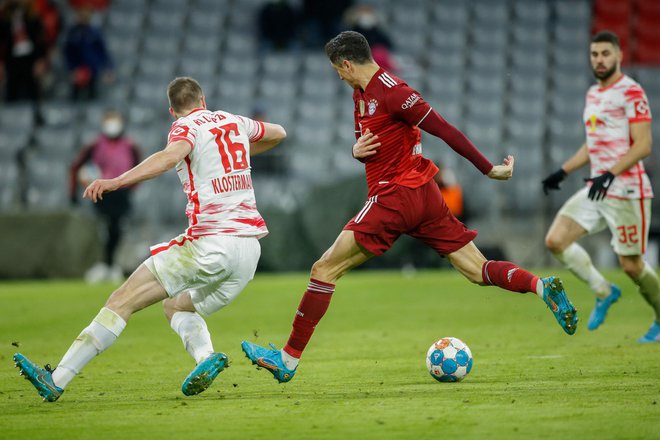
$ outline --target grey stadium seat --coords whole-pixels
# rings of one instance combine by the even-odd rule
[[[0,160],[0,212],[9,210],[14,206],[19,186],[19,170],[17,164],[12,161]]]
[[[515,20],[530,23],[537,25],[545,23],[549,18],[549,6],[547,2],[527,1],[517,1],[513,3],[513,9]]]
[[[17,130],[29,132],[33,128],[35,123],[34,116],[34,108],[28,104],[5,104],[0,107],[0,127],[10,128],[13,130]]]

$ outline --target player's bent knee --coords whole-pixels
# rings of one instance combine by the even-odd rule
[[[167,319],[170,320],[176,311],[175,304],[174,300],[171,298],[169,298],[163,301],[163,307],[164,313]]]
[[[554,234],[548,234],[545,238],[545,244],[548,250],[553,253],[559,253],[563,251],[567,246],[560,237]]]
[[[323,256],[313,264],[310,273],[311,278],[321,281],[330,283],[334,283],[346,272],[341,270],[337,266],[331,263],[328,259]]]
[[[636,280],[640,277],[642,273],[644,268],[644,264],[639,264],[637,261],[623,260],[621,262],[621,266],[624,272],[632,279]]]

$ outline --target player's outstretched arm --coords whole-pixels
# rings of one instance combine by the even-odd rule
[[[180,140],[168,144],[164,150],[155,153],[133,168],[113,179],[97,179],[88,186],[83,194],[83,198],[88,198],[95,203],[103,198],[104,193],[111,192],[123,187],[127,187],[152,178],[162,174],[173,167],[187,156],[191,152],[192,146],[186,141]]]
[[[273,148],[286,138],[287,135],[285,129],[279,124],[268,123],[264,122],[263,124],[264,128],[264,136],[258,141],[250,144],[250,155],[253,156],[263,153]]]
[[[433,109],[429,108],[428,112],[418,126],[426,132],[440,138],[456,152],[468,160],[482,173],[488,175],[494,166],[491,163],[463,133],[447,121]]]
[[[500,165],[494,165],[490,171],[487,174],[488,177],[495,180],[507,180],[511,178],[513,174],[514,160],[513,156],[509,155],[502,161],[504,162]]]
[[[548,195],[550,190],[560,190],[560,184],[567,176],[567,175],[589,163],[588,148],[585,142],[571,158],[570,158],[557,170],[541,181],[545,195]]]

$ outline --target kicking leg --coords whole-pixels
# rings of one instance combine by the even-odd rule
[[[45,399],[51,401],[57,400],[67,385],[81,370],[88,363],[96,356],[111,346],[124,329],[127,321],[132,314],[150,305],[167,298],[166,292],[148,269],[142,264],[111,296],[89,326],[84,329],[65,354],[58,366],[52,373],[37,366],[19,353],[14,356],[17,365]]]
[[[510,262],[487,260],[474,244],[470,242],[459,250],[447,255],[449,262],[471,282],[481,285],[494,285],[510,291],[522,293],[533,292],[550,307],[555,317],[566,333],[573,335],[577,327],[577,312],[568,299],[560,279],[555,277],[540,278]]]
[[[355,239],[354,232],[349,230],[343,230],[334,243],[312,267],[310,280],[294,318],[292,331],[285,347],[281,350],[263,348],[244,340],[242,346],[243,350],[253,363],[269,370],[279,382],[289,381],[295,373],[299,360],[317,325],[324,315],[328,308],[335,288],[336,281],[349,271],[368,260],[373,255],[360,247]]]

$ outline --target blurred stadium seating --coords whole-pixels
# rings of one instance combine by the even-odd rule
[[[0,210],[60,208],[67,205],[67,167],[76,151],[95,134],[102,111],[112,106],[128,114],[128,132],[138,141],[146,155],[163,147],[170,122],[165,87],[175,74],[195,76],[206,90],[208,106],[250,116],[258,108],[264,109],[268,120],[285,125],[290,137],[282,147],[255,160],[255,164],[275,159],[282,164],[255,176],[257,197],[262,209],[286,206],[288,210],[302,199],[299,190],[345,177],[359,176],[363,168],[349,157],[353,136],[350,90],[338,80],[321,49],[264,55],[259,52],[256,28],[257,10],[266,0],[114,0],[100,19],[116,64],[117,82],[103,90],[98,103],[72,104],[64,100],[68,92],[62,62],[54,62],[56,83],[51,86],[50,99],[42,105],[38,123],[29,106],[1,104],[0,111]],[[465,188],[467,207],[475,220],[497,218],[511,213],[546,214],[555,210],[565,197],[541,198],[540,178],[554,169],[584,141],[581,120],[584,95],[591,80],[587,51],[590,32],[604,26],[620,31],[633,63],[625,70],[645,85],[655,114],[660,116],[660,50],[660,8],[655,0],[503,0],[405,0],[369,1],[382,11],[401,68],[400,75],[421,91],[440,113],[467,133],[492,161],[498,161],[506,154],[516,154],[517,175],[508,185],[490,186],[471,167],[440,142],[427,138],[426,155],[456,168],[458,178]],[[150,237],[159,237],[183,223],[183,196],[173,201],[171,192],[178,193],[174,174],[163,183],[167,190],[147,182],[137,190],[135,219],[152,231]],[[583,183],[575,177],[566,183],[564,196]],[[652,158],[648,162],[651,174],[659,162]],[[655,139],[660,139],[659,123],[654,126]],[[67,1],[59,0],[60,8],[66,11]],[[635,60],[657,67],[634,65]]]

